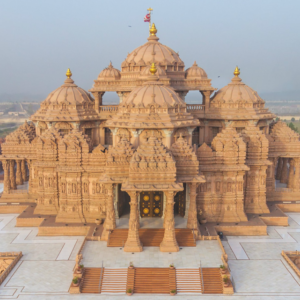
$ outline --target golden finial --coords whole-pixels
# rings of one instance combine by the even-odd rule
[[[152,36],[156,36],[157,30],[154,23],[153,23],[151,28],[150,29],[150,35]]]
[[[156,75],[154,74],[158,71],[157,70],[155,63],[153,62],[151,66],[150,71],[152,75]]]
[[[67,72],[66,73],[67,78],[70,78],[72,75],[72,73],[70,69],[68,68]]]
[[[240,69],[236,66],[235,71],[234,69],[234,74],[237,78],[239,74],[240,76]]]

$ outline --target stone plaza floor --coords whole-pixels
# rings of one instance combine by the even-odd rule
[[[0,287],[0,299],[19,299],[24,300],[55,299],[122,299],[130,297],[125,295],[116,295],[86,294],[74,295],[68,294],[76,255],[85,237],[80,236],[46,237],[37,236],[38,229],[34,227],[15,227],[17,214],[0,214],[0,252],[15,251],[22,251],[24,255]],[[176,295],[177,299],[204,299],[208,300],[217,299],[236,299],[255,299],[272,300],[300,299],[300,280],[280,255],[282,250],[300,250],[300,213],[288,213],[290,227],[268,226],[268,236],[234,237],[227,236],[223,242],[224,247],[229,257],[229,264],[234,281],[236,292],[233,296],[219,295]],[[177,267],[199,267],[200,261],[203,267],[215,267],[220,264],[221,250],[215,241],[198,241],[195,248],[184,248],[178,253],[161,253],[158,248],[146,247],[142,253],[125,253],[118,248],[107,248],[105,242],[87,242],[83,250],[83,264],[88,267],[100,267],[103,261],[104,267],[126,267],[131,260],[137,267],[142,266],[165,267],[172,263]],[[170,295],[150,295],[134,294],[132,299],[168,299]]]

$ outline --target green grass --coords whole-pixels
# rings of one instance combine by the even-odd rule
[[[0,129],[0,138],[4,138],[9,134],[14,131],[19,127],[17,126],[15,127],[3,129]]]

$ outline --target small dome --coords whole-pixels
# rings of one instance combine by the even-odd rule
[[[85,120],[92,119],[97,117],[97,113],[94,109],[94,101],[88,92],[81,88],[77,86],[71,78],[72,74],[69,68],[66,74],[67,78],[62,86],[58,88],[49,94],[45,100],[41,103],[40,108],[32,117],[31,115],[31,120],[50,121],[63,121],[72,120],[70,121]]]
[[[135,88],[129,95],[126,100],[122,102],[123,106],[142,107],[148,107],[152,106],[159,107],[176,107],[178,106],[185,107],[186,105],[172,88],[165,86],[160,83],[156,82],[149,82],[144,85],[140,87]]]
[[[122,64],[122,67],[126,67],[130,65],[137,66],[142,66],[149,65],[153,62],[162,66],[168,66],[177,64],[184,67],[184,63],[179,57],[178,53],[166,46],[158,42],[159,38],[155,35],[157,31],[154,24],[153,25],[155,30],[151,30],[154,28],[151,28],[150,32],[151,34],[148,39],[148,42],[141,46],[137,48],[130,53]]]
[[[166,74],[165,70],[158,65],[156,65],[156,70],[157,70],[155,74],[155,75],[159,77],[163,77],[167,75]],[[146,76],[147,77],[152,75],[151,70],[150,72],[151,66],[152,65],[150,65],[146,67],[141,73],[142,76]]]
[[[192,66],[186,70],[186,77],[187,79],[194,78],[207,79],[207,75],[205,71],[197,65],[196,60]]]
[[[101,72],[98,77],[98,80],[119,80],[121,77],[120,71],[112,66],[112,63],[110,62],[109,66],[103,70]]]
[[[234,75],[235,75],[232,79],[231,83],[217,91],[213,97],[212,98],[211,102],[212,104],[217,103],[264,103],[263,99],[257,94],[258,93],[242,82],[242,80],[238,75],[240,74],[239,71],[235,70]]]
[[[57,104],[56,105],[62,104],[71,105],[85,104],[84,103],[90,104],[94,101],[93,100],[88,92],[81,88],[77,86],[71,78],[71,74],[65,81],[63,85],[55,90],[49,94],[45,100],[41,103],[41,107],[43,105]]]

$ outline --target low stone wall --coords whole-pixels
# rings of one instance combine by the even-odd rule
[[[250,236],[263,235],[267,235],[267,226],[234,226],[218,225],[220,226],[215,226],[216,231],[219,232],[223,232],[224,235],[231,235],[235,236],[237,235],[246,236],[244,235]]]
[[[288,218],[287,216],[285,217],[260,217],[261,221],[262,219],[264,223],[269,226],[288,226]]]
[[[28,205],[0,205],[0,213],[3,214],[20,213],[24,212],[23,211],[27,209]]]
[[[5,270],[1,275],[0,278],[0,285],[1,285],[11,271],[20,259],[22,256],[22,252],[4,252],[0,253],[0,259],[6,257],[10,257],[14,258],[12,262]]]
[[[291,204],[285,203],[281,203],[283,204],[277,204],[277,207],[281,209],[284,212],[300,212],[300,203],[289,203]]]
[[[88,233],[90,227],[88,226],[82,227],[84,226],[78,227],[70,227],[67,226],[63,227],[38,227],[38,236],[82,236],[86,236]]]
[[[280,191],[276,191],[267,193],[267,200],[268,202],[279,201],[291,201],[295,202],[296,201],[300,201],[300,192],[296,192],[284,190]]]
[[[16,227],[39,227],[44,220],[44,218],[17,218],[16,221]]]

